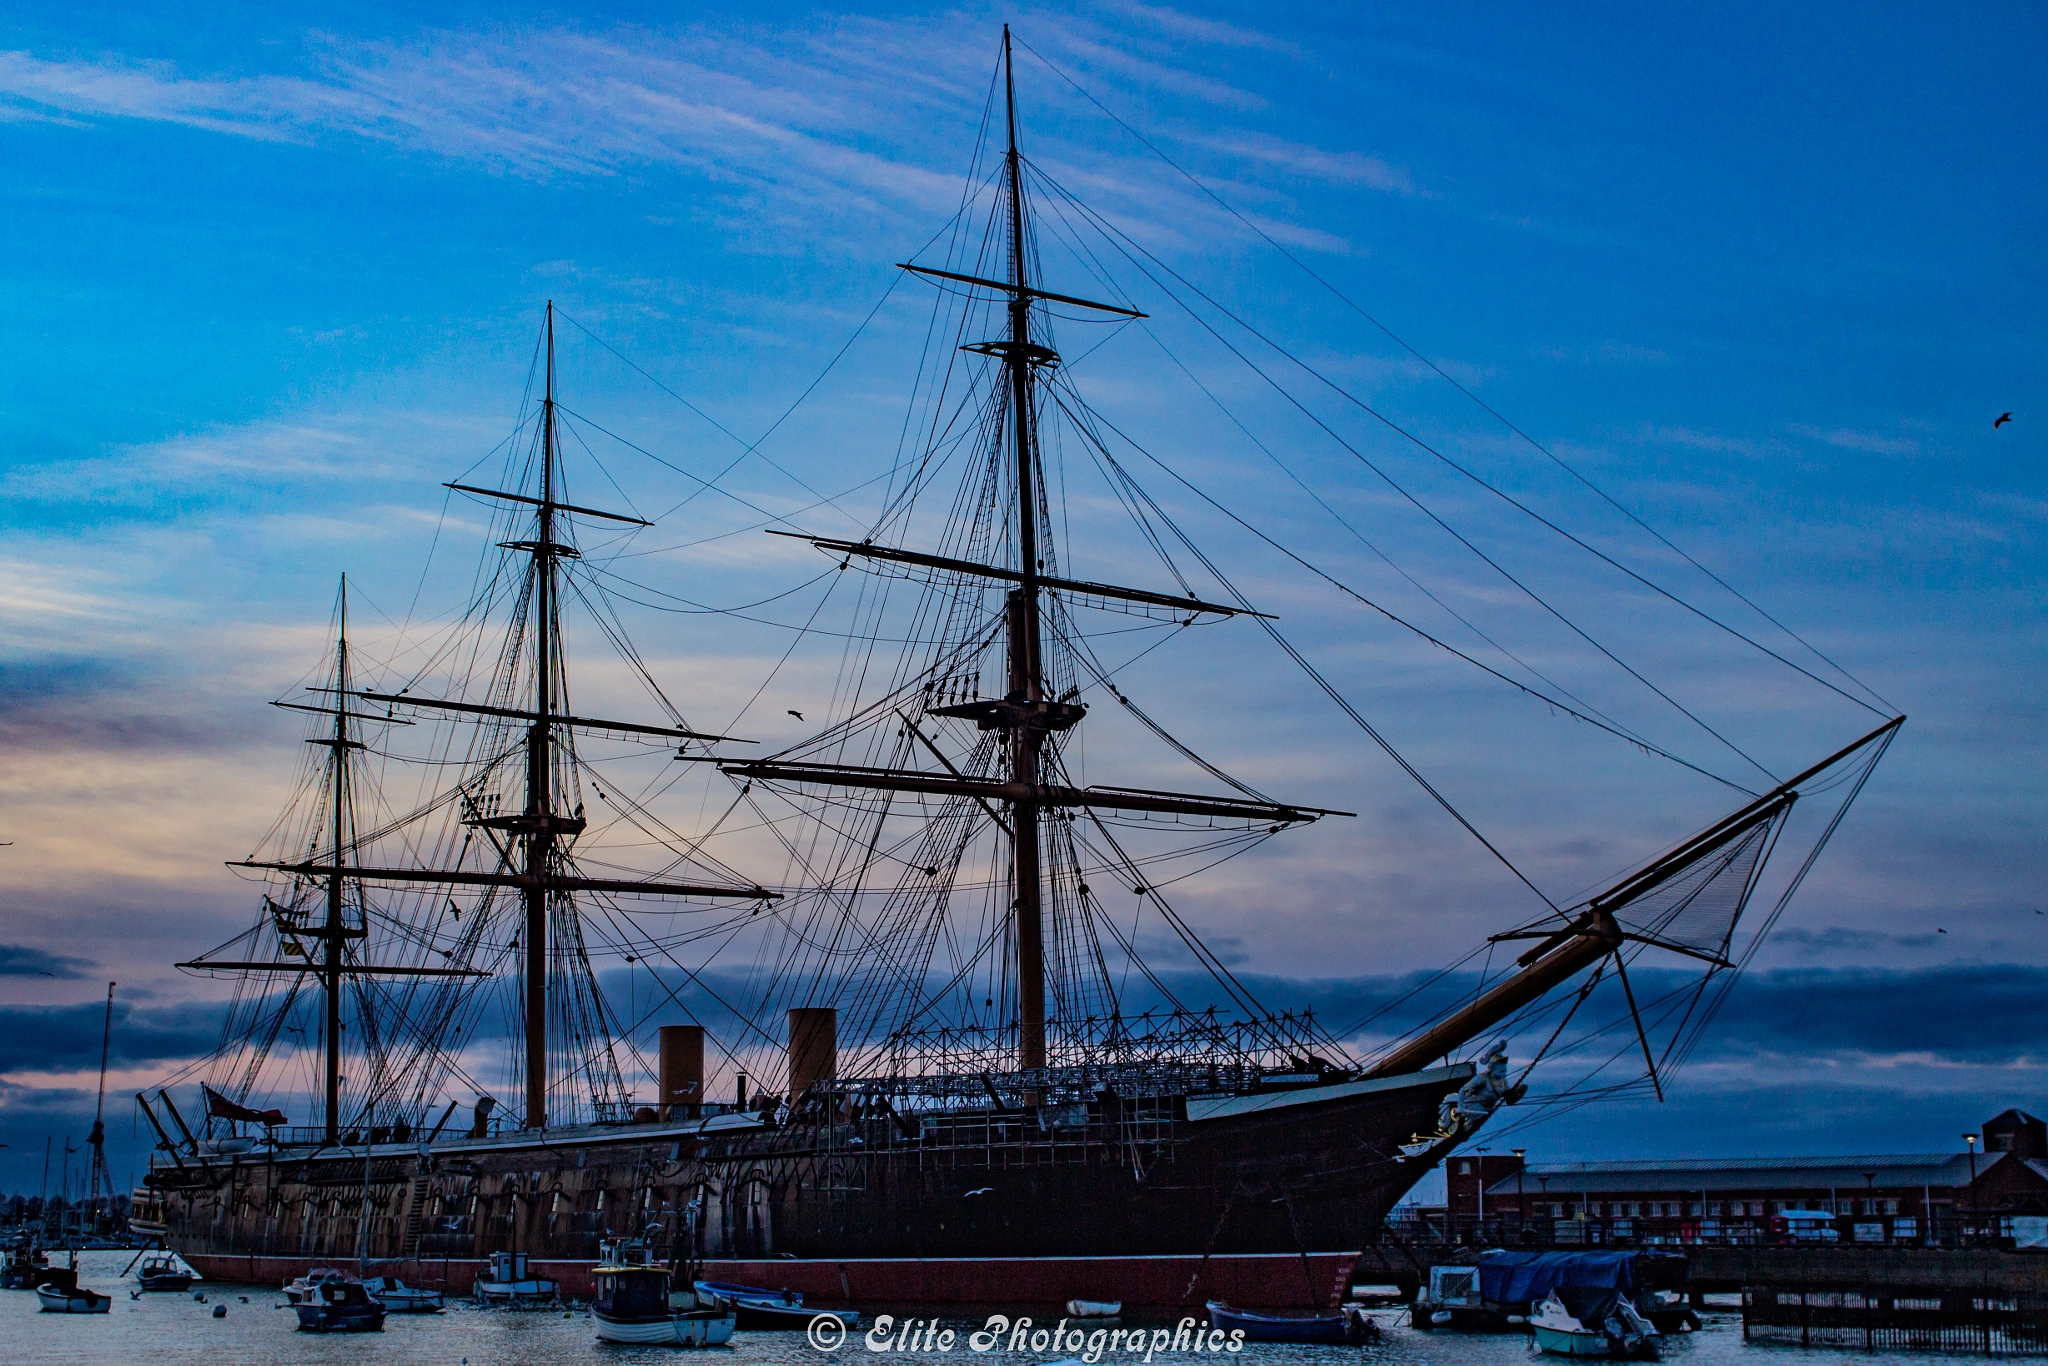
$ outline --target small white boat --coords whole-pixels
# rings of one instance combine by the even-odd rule
[[[1610,1290],[1561,1287],[1541,1302],[1527,1319],[1536,1347],[1544,1353],[1565,1356],[1644,1360],[1657,1360],[1659,1332],[1626,1298]]]
[[[673,1291],[671,1274],[665,1267],[644,1263],[608,1264],[594,1267],[595,1294],[591,1306],[598,1339],[623,1344],[698,1347],[723,1345],[731,1340],[737,1323],[733,1306],[712,1301],[712,1308],[699,1308],[706,1298],[689,1289]]]
[[[1096,1301],[1076,1298],[1066,1302],[1066,1310],[1069,1317],[1079,1319],[1098,1319],[1115,1318],[1121,1314],[1121,1301]]]
[[[41,1311],[67,1313],[110,1313],[111,1301],[109,1296],[76,1285],[74,1280],[71,1284],[47,1282],[38,1286],[36,1291]]]
[[[479,1305],[507,1307],[552,1304],[557,1300],[558,1287],[556,1281],[530,1274],[527,1252],[497,1251],[490,1254],[490,1266],[487,1274],[479,1276],[473,1286],[473,1298]]]
[[[363,1284],[367,1292],[391,1313],[439,1313],[445,1307],[445,1297],[441,1291],[407,1286],[402,1280],[392,1277],[377,1276],[365,1278]]]
[[[309,1296],[315,1294],[320,1286],[330,1281],[351,1279],[345,1271],[330,1267],[316,1267],[301,1276],[285,1282],[282,1289],[289,1302],[294,1305],[306,1302]]]

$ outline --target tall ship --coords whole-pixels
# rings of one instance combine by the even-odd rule
[[[387,638],[368,663],[352,638],[345,580],[329,659],[279,703],[308,717],[305,756],[288,811],[239,867],[262,886],[247,932],[178,966],[236,983],[218,1052],[137,1099],[157,1137],[142,1218],[206,1274],[237,1277],[355,1256],[471,1269],[508,1250],[550,1264],[595,1263],[602,1240],[630,1236],[705,1259],[1051,1259],[1320,1253],[1373,1243],[1391,1207],[1446,1155],[1535,1098],[1536,1073],[1596,989],[1618,1003],[1622,1066],[1651,1085],[1709,1021],[1742,963],[1735,931],[1804,798],[1829,812],[1769,912],[1774,920],[1904,719],[1893,716],[1795,776],[1742,790],[1729,813],[1593,891],[1493,937],[1499,967],[1421,1023],[1364,1050],[1355,1027],[1267,1004],[1171,901],[1180,884],[1233,853],[1349,814],[1267,794],[1196,753],[1120,687],[1098,621],[1171,639],[1196,626],[1299,658],[1268,616],[1147,495],[1065,368],[1054,323],[1142,322],[1144,311],[1100,284],[1043,278],[1035,202],[1063,192],[1022,155],[1007,30],[982,141],[943,257],[903,265],[903,279],[933,291],[932,336],[901,458],[865,535],[827,537],[771,514],[778,553],[809,543],[848,608],[829,710],[802,742],[775,751],[703,729],[625,632],[617,593],[666,594],[618,558],[657,520],[568,489],[569,451],[595,426],[557,398],[555,306],[536,345],[535,391],[494,479],[464,473],[446,487],[491,518],[472,600],[443,620]],[[1162,567],[1137,586],[1086,578],[1067,530],[1057,452],[1105,471]],[[1176,791],[1087,779],[1079,740],[1105,704],[1214,781],[1210,791]],[[1627,967],[1645,952],[1698,972],[1696,986],[1640,1002]],[[608,642],[600,708],[585,705],[571,646]],[[638,688],[645,709],[622,717],[612,699]],[[1589,709],[1515,683],[1592,725]],[[1061,224],[1087,220],[1064,196]]]

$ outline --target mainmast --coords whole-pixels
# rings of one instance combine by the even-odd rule
[[[1006,278],[995,279],[903,262],[903,270],[1006,295],[1008,335],[962,348],[1001,361],[1009,394],[1005,435],[1015,482],[1015,569],[864,542],[804,537],[835,555],[922,566],[1006,586],[1007,688],[1004,698],[927,708],[928,714],[975,721],[980,730],[1005,732],[998,776],[969,775],[947,763],[945,772],[851,766],[798,760],[723,761],[722,770],[737,777],[818,786],[972,797],[984,807],[1007,806],[1016,951],[1019,1071],[1034,1073],[1048,1066],[1041,813],[1049,808],[1180,814],[1279,825],[1310,821],[1331,811],[1262,800],[1099,787],[1079,789],[1046,780],[1047,737],[1074,727],[1086,712],[1081,704],[1048,698],[1044,668],[1042,596],[1047,591],[1188,613],[1232,615],[1248,611],[1190,597],[1048,575],[1041,548],[1035,390],[1036,372],[1059,363],[1058,353],[1032,337],[1032,302],[1043,300],[1131,319],[1147,316],[1137,309],[1049,292],[1032,283],[1028,266],[1029,227],[1018,143],[1011,37],[1005,25],[1003,55],[1007,143],[1003,192],[1008,220]]]

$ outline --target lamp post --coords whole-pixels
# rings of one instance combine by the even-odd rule
[[[1979,1136],[1973,1132],[1963,1134],[1969,1154],[1971,1211],[1973,1237],[1975,1231],[1975,1227],[1979,1221],[1978,1196],[1975,1187],[1977,1172],[1975,1161],[1976,1144]]]
[[[1517,1214],[1518,1234],[1523,1242],[1527,1242],[1528,1223],[1524,1193],[1525,1148],[1515,1148],[1511,1150],[1516,1162],[1517,1192]]]

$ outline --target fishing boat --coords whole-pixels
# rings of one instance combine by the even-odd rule
[[[856,1310],[806,1308],[802,1293],[784,1289],[774,1290],[718,1281],[698,1280],[693,1285],[701,1299],[728,1307],[737,1315],[737,1326],[744,1331],[806,1330],[820,1317],[835,1319],[848,1329],[858,1324],[861,1316]]]
[[[1641,1315],[1626,1296],[1613,1289],[1561,1286],[1551,1291],[1536,1307],[1527,1322],[1535,1345],[1542,1352],[1555,1355],[1640,1360],[1658,1360],[1660,1335],[1654,1325]]]
[[[1114,1292],[1115,1259],[1355,1250],[1422,1175],[1527,1094],[1521,1077],[1597,987],[1637,1026],[1645,1087],[1707,1027],[1740,966],[1729,944],[1774,850],[1795,848],[1795,807],[1831,832],[1904,720],[1895,716],[1785,780],[1730,776],[1424,634],[1423,639],[1594,736],[1737,791],[1719,819],[1669,812],[1697,830],[1574,899],[1546,892],[1390,742],[1138,479],[1135,448],[1084,392],[1057,333],[1147,320],[1122,283],[1075,281],[1127,258],[1130,287],[1191,308],[1200,303],[1030,157],[1006,30],[959,214],[902,277],[932,291],[931,354],[906,362],[916,446],[845,535],[783,521],[762,557],[817,551],[820,584],[858,584],[829,636],[845,670],[799,740],[759,753],[752,737],[691,722],[711,705],[656,669],[626,629],[634,605],[682,600],[692,588],[615,557],[660,521],[571,497],[572,453],[614,438],[558,401],[557,309],[539,319],[527,407],[493,474],[450,480],[446,493],[484,517],[474,597],[366,657],[351,639],[344,579],[329,658],[279,705],[303,717],[320,762],[264,844],[233,863],[262,886],[249,930],[178,967],[244,983],[200,1092],[198,1132],[167,1087],[139,1100],[160,1141],[149,1168],[174,1248],[208,1275],[258,1256],[336,1256],[359,1228],[373,1258],[490,1260],[479,1303],[554,1298],[523,1258],[595,1263],[603,1240],[646,1232],[674,1252],[678,1209],[702,1207],[688,1254],[716,1259],[1104,1259],[1089,1285]],[[1296,670],[1344,733],[1378,746],[1532,900],[1494,938],[1516,956],[1394,1038],[1263,1001],[1173,899],[1214,861],[1350,819],[1328,799],[1268,795],[1167,728],[1188,692],[1150,699],[1105,650],[1138,631]],[[1642,1017],[1625,966],[1647,952],[1699,974],[1700,1009]],[[671,1002],[657,1041],[625,1038],[599,969],[657,985]],[[615,648],[606,678],[645,697],[640,713],[571,704],[584,640]],[[1080,749],[1106,715],[1158,762],[1192,770],[1182,791],[1124,770],[1122,748]],[[1109,500],[1135,520],[1127,541],[1065,532],[1079,503]],[[1110,244],[1050,266],[1040,214]],[[281,1108],[303,1061],[321,1077],[311,1125],[292,1126]],[[745,991],[710,1002],[723,953],[746,955]],[[1087,463],[1103,487],[1070,496],[1063,481]],[[1177,468],[1175,484],[1238,516]],[[1181,966],[1164,973],[1146,960],[1156,943]]]
[[[392,1313],[438,1313],[445,1307],[445,1297],[442,1291],[408,1286],[399,1278],[386,1276],[365,1277],[362,1282],[367,1292]]]
[[[1233,1308],[1220,1301],[1210,1301],[1207,1305],[1211,1327],[1226,1334],[1229,1339],[1246,1342],[1341,1345],[1360,1345],[1379,1341],[1382,1335],[1377,1323],[1362,1307],[1346,1305],[1338,1313],[1303,1316],[1282,1316]]]
[[[293,1306],[299,1330],[307,1332],[370,1332],[383,1330],[387,1313],[386,1307],[370,1293],[363,1283],[346,1277],[326,1279],[309,1288],[304,1297]]]
[[[190,1289],[195,1279],[190,1269],[171,1253],[144,1258],[137,1273],[139,1287],[146,1292],[182,1292]]]
[[[609,1342],[690,1347],[717,1346],[730,1341],[738,1321],[731,1305],[689,1289],[674,1290],[671,1271],[665,1266],[637,1262],[624,1264],[601,1263],[594,1271],[595,1291],[591,1309],[598,1338]]]
[[[50,1268],[43,1273],[35,1288],[42,1312],[82,1313],[87,1314],[110,1312],[111,1300],[109,1296],[78,1285],[75,1268]]]
[[[528,1254],[522,1251],[500,1250],[490,1254],[487,1271],[476,1278],[472,1290],[474,1301],[481,1306],[510,1307],[534,1307],[552,1304],[558,1299],[558,1283],[553,1279],[536,1275],[530,1270]]]

